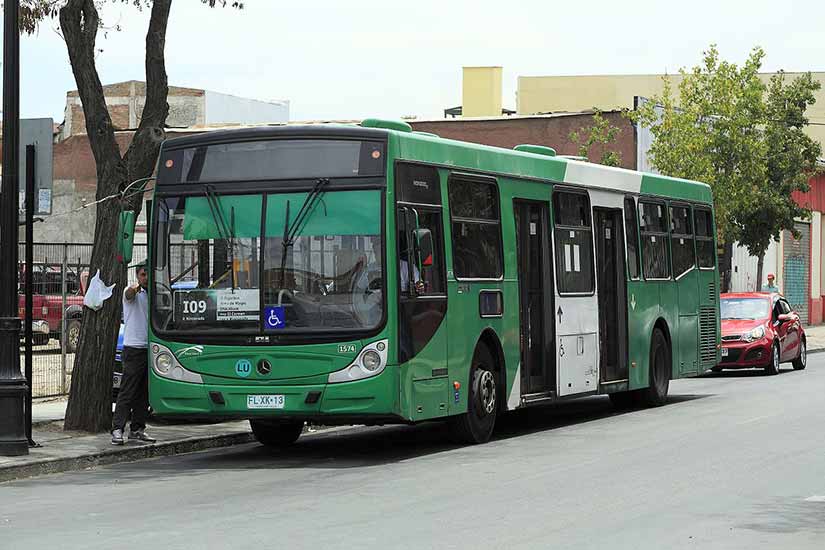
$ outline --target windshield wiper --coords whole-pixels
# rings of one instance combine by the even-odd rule
[[[288,249],[294,245],[295,239],[313,211],[317,203],[325,191],[325,187],[331,182],[328,178],[319,178],[312,189],[303,202],[292,224],[289,223],[290,202],[287,200],[284,224],[284,232],[282,246],[283,247],[280,274],[280,286],[283,288],[285,280],[285,273],[286,261]]]
[[[208,184],[204,188],[205,195],[215,225],[221,238],[229,243],[230,258],[229,269],[217,279],[209,286],[212,286],[224,278],[228,272],[231,274],[231,285],[233,291],[236,286],[234,267],[234,207],[231,212],[231,228],[227,226],[226,221],[221,210],[219,201],[213,189]]]

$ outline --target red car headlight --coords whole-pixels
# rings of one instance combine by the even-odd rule
[[[765,336],[765,330],[764,326],[759,326],[743,335],[743,340],[747,342],[757,341]]]

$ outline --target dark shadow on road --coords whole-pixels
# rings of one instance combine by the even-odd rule
[[[736,527],[766,533],[784,534],[802,532],[825,533],[825,506],[819,502],[807,502],[801,499],[797,500],[785,499],[776,499],[775,501],[763,503],[756,505],[749,515],[750,522],[740,524]]]
[[[16,486],[36,485],[48,479],[49,484],[90,485],[105,483],[127,484],[167,477],[196,476],[216,471],[299,469],[337,470],[384,465],[450,451],[469,453],[484,453],[486,448],[495,448],[496,442],[538,433],[553,437],[553,430],[595,422],[607,418],[637,414],[639,409],[616,410],[606,396],[595,396],[507,413],[499,418],[493,440],[485,446],[463,446],[452,442],[446,422],[427,422],[412,426],[361,427],[326,431],[302,436],[296,444],[284,450],[274,450],[254,443],[220,450],[207,451],[104,467],[97,469],[12,483]],[[677,407],[681,404],[714,395],[710,394],[680,394],[671,396],[664,408]]]
[[[695,378],[752,378],[771,377],[762,369],[735,369],[733,370],[724,370],[721,372],[707,372]],[[790,367],[780,369],[779,375],[787,374],[795,372],[799,372]]]

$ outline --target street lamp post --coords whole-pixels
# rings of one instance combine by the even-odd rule
[[[27,384],[21,373],[19,353],[20,323],[18,315],[17,277],[19,200],[19,68],[19,0],[4,1],[3,83],[2,194],[0,198],[0,288],[0,456],[14,456],[28,454],[28,440],[26,436],[24,406],[27,393]]]

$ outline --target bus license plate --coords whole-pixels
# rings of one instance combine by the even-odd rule
[[[728,349],[726,348],[722,348],[721,351],[721,356],[724,357],[728,356]]]
[[[285,402],[285,395],[247,395],[247,409],[283,409]]]

